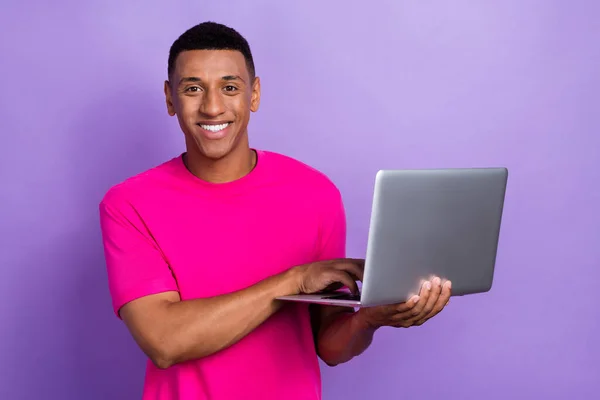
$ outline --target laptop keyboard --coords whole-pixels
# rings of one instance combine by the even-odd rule
[[[359,301],[360,299],[360,293],[355,295],[351,293],[341,293],[343,294],[338,294],[330,296],[325,297],[326,299],[345,300]]]

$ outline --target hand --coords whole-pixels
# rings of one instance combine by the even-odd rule
[[[316,262],[292,268],[295,272],[295,294],[300,293],[309,294],[319,292],[325,290],[336,290],[344,286],[348,287],[352,293],[358,294],[358,287],[356,281],[363,279],[364,259],[355,259],[346,258]]]
[[[419,326],[442,311],[449,301],[451,293],[451,281],[442,282],[440,278],[436,277],[429,281],[424,282],[421,288],[419,295],[413,297],[406,302],[398,304],[391,305],[362,308],[357,312],[356,317],[361,318],[364,323],[368,326],[376,329],[383,326],[401,327],[406,328],[413,326]]]

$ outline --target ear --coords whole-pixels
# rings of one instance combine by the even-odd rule
[[[175,109],[173,105],[173,103],[171,89],[169,81],[168,80],[164,82],[164,90],[167,108],[168,113],[171,117],[175,115]]]
[[[259,77],[255,77],[252,84],[252,91],[250,104],[250,108],[252,112],[254,112],[258,111],[260,103],[260,98],[261,94],[260,89],[260,79]]]

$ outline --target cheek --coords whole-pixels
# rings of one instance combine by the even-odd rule
[[[230,103],[228,108],[229,108],[234,111],[238,117],[243,117],[248,114],[249,114],[250,104],[250,99],[246,99],[245,97],[239,96],[237,97],[232,99]]]
[[[191,118],[195,116],[199,107],[200,99],[195,97],[189,97],[183,98],[178,99],[177,109],[178,109],[180,114],[183,119]]]

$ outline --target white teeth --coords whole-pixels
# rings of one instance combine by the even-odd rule
[[[213,132],[217,132],[226,128],[229,124],[230,123],[224,123],[226,124],[214,125],[207,125],[201,124],[200,126],[204,129]]]

